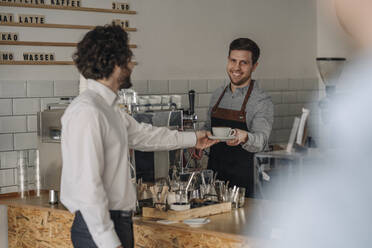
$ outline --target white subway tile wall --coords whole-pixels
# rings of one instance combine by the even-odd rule
[[[0,116],[7,115],[12,115],[12,99],[0,99]]]
[[[139,94],[147,94],[148,92],[148,81],[146,80],[135,80],[131,83],[133,84],[133,89]]]
[[[17,150],[29,150],[29,169],[33,169],[35,148],[37,148],[37,121],[36,113],[46,108],[47,104],[58,103],[61,97],[75,97],[78,93],[78,81],[72,80],[57,80],[53,81],[41,80],[20,81],[16,80],[0,80],[0,169],[0,178],[1,184],[0,193],[17,191],[16,181]],[[309,119],[309,134],[317,141],[320,122],[317,102],[322,94],[322,88],[319,89],[319,82],[317,78],[306,78],[304,79],[264,79],[258,80],[259,86],[271,96],[274,104],[275,118],[272,133],[270,139],[270,143],[283,143],[287,142],[295,115],[300,117],[303,106],[312,110]],[[189,108],[187,92],[192,89],[196,91],[195,104],[195,111],[198,116],[198,127],[202,128],[206,119],[210,98],[214,90],[229,83],[229,79],[192,79],[188,80],[133,80],[133,89],[141,95],[148,95],[152,94],[165,95],[182,94],[182,106],[185,110]]]
[[[161,94],[169,92],[169,81],[167,80],[151,80],[148,82],[149,94]]]
[[[79,86],[78,81],[68,80],[55,80],[54,83],[54,96],[61,97],[75,96],[78,95],[79,90]]]
[[[45,80],[31,80],[27,81],[27,96],[30,97],[52,97],[53,95],[53,81]]]
[[[33,149],[37,148],[37,133],[15,133],[14,136],[14,149],[17,150]]]
[[[40,99],[38,98],[21,98],[17,99],[13,99],[13,115],[20,115],[33,114],[37,114],[38,111],[40,111]]]
[[[0,80],[0,98],[9,98],[22,97],[26,97],[26,81],[14,80]]]
[[[11,133],[26,132],[26,116],[4,116],[0,117],[0,133]]]
[[[37,116],[35,115],[29,115],[31,116],[27,116],[27,131],[30,132],[36,132],[37,130]]]
[[[206,80],[190,80],[189,83],[189,90],[193,89],[194,90],[198,93],[207,93],[208,91],[208,81]]]
[[[177,94],[183,94],[188,91],[188,87],[189,83],[188,80],[170,80],[169,83],[169,92],[171,92]]]

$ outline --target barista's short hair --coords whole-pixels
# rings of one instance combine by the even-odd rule
[[[252,61],[254,65],[258,60],[260,56],[260,49],[256,43],[252,40],[247,38],[239,38],[234,40],[230,43],[229,50],[229,56],[232,50],[243,50],[250,51],[252,54]]]
[[[104,26],[97,26],[86,34],[82,40],[78,43],[76,52],[73,55],[73,59],[80,73],[87,79],[100,79],[109,78],[113,71],[116,65],[126,69],[132,57],[132,52],[129,47],[128,40],[128,34],[123,28],[117,25],[106,25]]]

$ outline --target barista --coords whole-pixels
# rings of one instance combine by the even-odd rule
[[[208,115],[208,119],[204,128],[209,130],[213,127],[230,127],[236,130],[235,139],[220,143],[211,147],[208,164],[208,168],[218,172],[218,178],[225,181],[230,181],[230,185],[235,185],[246,188],[246,196],[254,197],[254,164],[253,157],[255,152],[263,151],[267,145],[273,122],[273,105],[270,97],[259,87],[259,83],[251,78],[252,74],[258,66],[258,59],[260,55],[260,50],[255,42],[247,38],[240,38],[231,42],[229,49],[227,68],[227,73],[230,79],[230,83],[226,86],[221,87],[214,92],[211,99]]]

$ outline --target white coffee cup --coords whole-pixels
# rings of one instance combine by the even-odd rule
[[[221,137],[225,137],[234,136],[236,134],[236,130],[229,127],[212,127],[212,131],[214,136]]]

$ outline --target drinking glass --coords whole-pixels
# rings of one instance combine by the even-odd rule
[[[18,171],[17,169],[18,183],[18,191],[22,199],[23,198],[27,196],[28,196],[28,171],[27,173],[28,167],[28,152],[26,151],[18,151],[17,154],[17,163]]]

